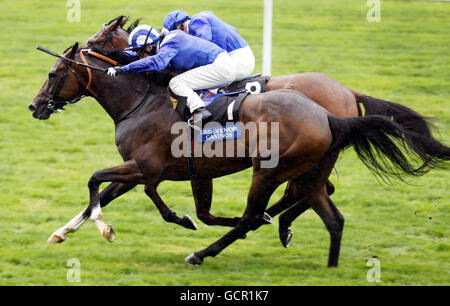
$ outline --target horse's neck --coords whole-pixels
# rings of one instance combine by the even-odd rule
[[[134,114],[139,108],[139,113],[143,112],[149,112],[168,103],[167,92],[165,88],[149,83],[147,79],[132,74],[128,75],[124,74],[117,78],[112,78],[104,75],[100,72],[95,72],[93,75],[92,92],[94,97],[116,123],[129,115]],[[154,98],[159,96],[159,99]]]

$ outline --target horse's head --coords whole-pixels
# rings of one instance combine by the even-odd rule
[[[81,76],[79,72],[79,67],[72,67],[72,64],[62,59],[58,59],[54,66],[51,69],[45,82],[37,95],[29,106],[29,109],[35,118],[45,120],[49,118],[52,113],[62,108],[69,103],[75,103],[80,99],[86,90],[81,81]],[[68,48],[62,57],[69,59],[74,59],[78,49],[78,43],[75,43],[73,46]]]
[[[119,16],[111,21],[90,38],[88,39],[87,43],[82,47],[106,51],[108,51],[116,48],[125,49],[128,45],[128,37],[131,30],[138,24],[140,20],[136,20],[126,31],[123,27],[128,21],[128,18],[124,16]]]

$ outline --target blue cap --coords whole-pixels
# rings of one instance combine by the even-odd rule
[[[167,29],[169,31],[175,30],[177,26],[183,23],[190,18],[189,14],[183,11],[179,10],[174,10],[167,14],[167,15],[164,20],[163,24],[163,28]]]

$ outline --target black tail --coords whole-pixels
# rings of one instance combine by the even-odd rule
[[[357,96],[356,101],[364,106],[365,110],[365,115],[378,115],[390,117],[404,128],[410,131],[413,131],[425,137],[433,138],[430,128],[429,118],[423,116],[411,109],[400,104],[383,100],[368,96]]]
[[[450,159],[450,148],[442,144],[433,138],[425,137],[413,131],[407,129],[386,117],[378,115],[368,116],[356,118],[338,118],[330,114],[328,117],[330,126],[333,136],[333,143],[329,151],[341,150],[353,145],[358,156],[371,172],[379,176],[385,181],[389,181],[389,177],[393,176],[401,179],[405,175],[421,176],[433,168],[440,167],[446,167],[447,163]]]
[[[433,137],[430,127],[433,127],[429,121],[431,118],[423,116],[422,115],[407,107],[400,104],[379,99],[368,96],[358,96],[356,98],[358,102],[364,105],[366,115],[380,115],[389,117],[409,132],[407,135],[410,139],[409,143],[414,151],[419,154],[424,163],[433,162],[430,157],[445,159],[445,156],[440,156],[444,150],[442,144]],[[428,147],[420,147],[421,141],[416,138],[424,138],[422,137],[428,138],[430,142]]]

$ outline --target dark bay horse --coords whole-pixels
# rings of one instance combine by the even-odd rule
[[[288,181],[299,187],[307,180],[311,180],[308,186],[317,188],[301,195],[323,219],[331,235],[329,266],[337,266],[343,219],[336,207],[330,204],[325,185],[340,150],[353,146],[359,157],[372,172],[382,176],[421,175],[431,168],[444,165],[450,157],[450,148],[405,128],[388,118],[381,116],[369,116],[357,118],[337,118],[297,91],[287,90],[276,90],[264,94],[247,96],[239,110],[239,117],[244,124],[253,123],[258,127],[264,124],[279,126],[279,133],[258,133],[244,138],[245,151],[250,153],[252,147],[256,154],[243,157],[209,158],[199,156],[197,165],[199,179],[208,180],[252,167],[253,173],[246,210],[235,227],[222,238],[203,251],[191,254],[185,261],[191,264],[201,264],[204,257],[215,256],[236,240],[263,224],[264,213],[270,197],[277,187]],[[131,185],[144,184],[146,192],[159,208],[162,202],[156,190],[159,183],[165,180],[190,180],[187,157],[173,157],[170,144],[181,135],[171,133],[172,126],[180,121],[181,117],[173,110],[166,87],[141,74],[128,74],[115,79],[95,70],[88,69],[67,60],[83,61],[102,69],[111,66],[111,62],[82,50],[75,44],[53,66],[45,83],[29,107],[35,118],[45,120],[56,110],[71,102],[79,101],[84,95],[95,98],[115,122],[117,147],[124,161],[121,165],[94,173],[88,183],[90,198],[89,206],[50,237],[50,242],[63,242],[66,234],[76,231],[89,217],[93,220],[102,234],[111,242],[114,238],[112,227],[103,221],[99,195],[99,185],[104,182],[113,182]],[[266,147],[279,146],[279,158],[277,166],[272,168],[261,167],[265,157],[260,150],[261,146],[250,147],[249,142],[266,143]],[[431,147],[435,155],[427,153]]]
[[[282,89],[292,89],[302,93],[326,109],[335,116],[347,118],[358,117],[362,113],[360,105],[364,107],[366,115],[381,115],[390,117],[405,128],[421,134],[433,140],[426,118],[412,110],[402,105],[370,97],[362,94],[353,89],[347,87],[327,76],[319,73],[308,72],[292,75],[271,77],[267,84],[267,91]],[[314,170],[302,182],[302,184],[289,182],[283,197],[268,209],[267,213],[272,217],[295,205],[296,208],[280,216],[280,239],[285,247],[289,246],[292,233],[288,228],[295,218],[309,208],[309,201],[303,199],[312,190],[316,189],[316,182],[310,178],[314,176]],[[129,33],[140,21],[135,21],[127,30],[123,28],[129,19],[121,16],[111,21],[88,40],[84,47],[88,47],[108,51],[116,48],[120,49],[127,47]],[[216,225],[235,226],[240,218],[226,218],[213,216],[210,212],[212,197],[212,180],[202,180],[198,179],[191,181],[192,188],[196,205],[197,216],[200,220],[209,225]],[[100,199],[102,207],[106,205],[116,198],[134,187],[134,186],[118,183],[113,183],[100,194]],[[329,195],[334,191],[333,185],[327,180],[325,184]],[[333,202],[328,199],[330,205],[329,210],[335,210]],[[424,156],[425,161],[429,158]],[[429,154],[434,155],[430,150]]]

